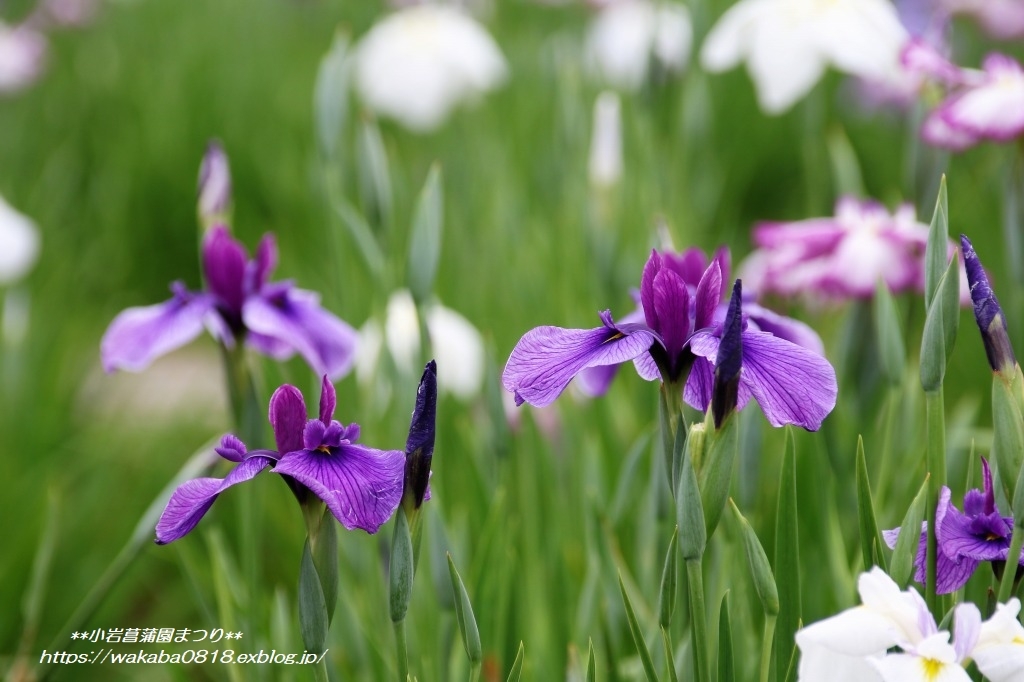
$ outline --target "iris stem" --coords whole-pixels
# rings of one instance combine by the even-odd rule
[[[706,608],[705,603],[701,559],[686,559],[687,580],[691,617],[691,635],[692,639],[697,682],[710,682],[710,672],[708,658],[708,642]]]
[[[941,386],[936,390],[926,392],[926,397],[927,471],[930,475],[928,481],[927,526],[926,601],[930,610],[937,618],[941,618],[940,606],[937,594],[937,556],[936,515],[940,488],[946,484],[945,438],[944,409],[943,390]]]
[[[998,592],[998,603],[1005,603],[1009,600],[1012,594],[1021,552],[1024,547],[1024,526],[1015,522],[1012,533],[1011,541],[1001,579]]]
[[[398,678],[399,682],[407,682],[409,671],[406,628],[404,619],[393,622],[396,645],[396,654],[398,670]]]
[[[759,678],[760,682],[768,682],[771,674],[771,659],[773,647],[774,635],[777,616],[773,614],[766,614],[764,628],[760,665],[760,674]]]

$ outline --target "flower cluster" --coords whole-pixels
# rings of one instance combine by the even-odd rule
[[[858,681],[905,682],[945,680],[966,682],[971,679],[964,668],[972,658],[980,671],[992,682],[1019,682],[1024,663],[1024,628],[1016,618],[1021,607],[1016,597],[1004,605],[1000,604],[992,618],[983,623],[977,607],[969,603],[958,605],[954,612],[953,642],[948,631],[940,631],[920,594],[912,589],[901,592],[897,584],[877,566],[859,577],[858,588],[862,604],[799,630],[795,640],[801,651],[798,678],[801,682]]]
[[[229,349],[244,341],[260,352],[276,359],[285,359],[298,351],[316,372],[338,379],[346,373],[353,363],[357,334],[349,325],[320,307],[318,294],[295,288],[291,282],[270,282],[269,277],[276,265],[277,251],[272,235],[263,236],[253,259],[249,259],[243,246],[232,238],[223,225],[214,228],[204,236],[202,248],[202,266],[207,289],[198,292],[190,291],[179,281],[171,285],[173,297],[163,304],[125,309],[112,322],[101,341],[101,358],[106,371],[121,369],[140,372],[156,358],[187,343],[200,334],[204,327]]]
[[[937,564],[936,573],[936,593],[943,594],[954,592],[964,586],[983,561],[991,563],[1000,570],[1008,559],[1013,523],[1013,516],[1003,516],[996,507],[991,472],[987,461],[982,457],[983,479],[983,490],[973,489],[966,493],[963,500],[963,513],[951,503],[951,493],[948,487],[942,486],[936,511]],[[915,561],[915,580],[924,585],[926,577],[927,526],[923,525]],[[883,537],[890,548],[895,548],[901,528],[883,532]],[[1024,566],[1024,553],[1018,563]]]
[[[575,376],[582,375],[593,393],[606,389],[615,366],[631,360],[644,380],[659,379],[676,388],[681,385],[685,402],[704,412],[712,400],[715,361],[720,348],[727,308],[723,303],[728,255],[721,253],[707,265],[703,253],[693,250],[681,255],[653,251],[644,269],[639,296],[640,309],[616,323],[608,309],[600,314],[602,326],[587,331],[547,326],[535,328],[522,337],[513,350],[502,375],[503,386],[515,395],[517,404],[547,405],[553,402]],[[808,338],[820,349],[820,341],[804,326],[753,305],[742,318],[742,366],[738,390],[738,405],[742,408],[752,397],[759,403],[771,425],[796,424],[815,431],[835,405],[837,390],[834,368],[819,354],[786,338]],[[755,313],[764,311],[764,328]]]
[[[924,291],[924,257],[929,227],[916,220],[914,208],[908,204],[901,205],[893,214],[877,202],[845,197],[838,200],[833,217],[810,219],[788,223],[761,222],[753,230],[753,240],[758,247],[741,266],[741,275],[752,288],[764,294],[774,293],[787,297],[801,295],[839,299],[872,297],[878,282],[883,280],[891,292]]]
[[[957,151],[966,149],[987,140],[1001,142],[1012,140],[1024,133],[1024,71],[1019,62],[1008,56],[997,53],[990,54],[984,59],[981,70],[962,68],[952,63],[932,48],[918,41],[911,41],[904,47],[901,58],[905,68],[919,73],[947,89],[948,93],[944,100],[928,114],[922,126],[921,135],[928,144]]]

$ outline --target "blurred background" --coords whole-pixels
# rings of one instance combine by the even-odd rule
[[[486,679],[503,679],[523,640],[528,679],[577,679],[592,640],[604,679],[638,679],[640,669],[623,618],[616,574],[635,591],[639,617],[652,621],[670,523],[652,452],[657,423],[657,389],[626,367],[604,398],[587,400],[572,392],[547,409],[511,408],[500,387],[499,374],[516,340],[535,325],[593,328],[602,309],[624,316],[651,248],[730,247],[735,265],[750,251],[753,224],[831,215],[836,198],[853,190],[893,208],[907,201],[929,222],[941,172],[948,180],[951,234],[969,233],[999,292],[1017,340],[1024,321],[1018,282],[1024,267],[1006,246],[1004,223],[1018,224],[1006,191],[1018,148],[985,143],[957,155],[929,150],[916,135],[921,111],[869,106],[847,77],[830,71],[805,100],[780,116],[763,115],[745,69],[706,74],[695,55],[709,28],[730,3],[705,0],[689,4],[693,35],[689,64],[650,73],[638,87],[620,92],[622,168],[612,183],[600,184],[588,172],[595,100],[609,86],[587,66],[585,41],[597,7],[498,0],[470,8],[495,39],[508,66],[504,82],[425,134],[372,115],[353,94],[336,122],[338,144],[326,161],[314,96],[321,60],[338,44],[352,47],[391,6],[370,0],[212,0],[184,3],[167,0],[66,1],[81,14],[43,25],[45,54],[33,81],[0,94],[0,196],[37,226],[41,248],[31,272],[0,287],[3,326],[0,350],[0,520],[0,668],[13,676],[19,655],[31,662],[57,641],[69,652],[91,650],[61,629],[130,537],[145,510],[194,452],[232,428],[218,348],[207,336],[154,362],[144,373],[103,373],[99,338],[120,309],[165,301],[172,280],[200,288],[195,178],[208,140],[219,139],[230,158],[234,199],[232,233],[251,250],[266,231],[276,234],[282,258],[275,277],[321,293],[324,306],[357,328],[384,316],[389,299],[404,283],[408,237],[418,194],[435,162],[443,176],[444,232],[434,295],[478,329],[485,350],[479,389],[440,398],[432,499],[411,614],[410,652],[420,680],[446,679],[464,669],[443,558],[451,550],[472,597],[484,644]],[[819,434],[797,433],[806,621],[849,605],[858,559],[852,471],[857,434],[863,434],[869,462],[884,442],[895,463],[876,505],[881,526],[897,526],[923,477],[922,404],[915,367],[925,306],[917,293],[897,297],[910,362],[902,388],[892,389],[880,377],[868,302],[769,301],[819,330],[840,376],[840,405]],[[302,650],[292,603],[303,536],[299,510],[274,476],[255,480],[264,528],[260,584],[244,585],[233,561],[238,508],[225,498],[206,518],[207,530],[162,548],[148,542],[83,627],[247,627],[237,651]],[[339,679],[385,679],[395,670],[384,573],[391,526],[376,536],[341,532],[341,595],[332,631],[331,656]],[[966,309],[947,378],[946,397],[954,500],[965,486],[969,448],[987,448],[990,376],[970,312]],[[363,443],[398,450],[404,441],[419,375],[386,362],[360,381],[353,374],[338,382],[338,419],[361,423]],[[737,500],[768,548],[772,546],[775,489],[783,439],[752,404],[746,411]],[[50,670],[53,680],[306,679],[307,672],[274,667],[237,671],[197,665]],[[760,616],[746,570],[723,549],[709,570],[708,603],[714,613],[725,588],[733,590],[737,650],[756,651]],[[995,43],[967,18],[956,18],[951,36],[958,63],[975,65],[993,48],[1021,57],[1020,42]],[[279,383],[294,382],[312,402],[318,380],[300,358],[281,365],[254,356],[263,402]],[[358,211],[381,239],[387,265],[375,276],[332,198],[338,195]],[[40,9],[33,0],[0,0],[0,20],[13,27]],[[739,532],[725,522],[717,541],[736,550]]]

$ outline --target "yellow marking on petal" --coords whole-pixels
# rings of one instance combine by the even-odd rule
[[[936,680],[941,673],[944,666],[942,662],[932,659],[921,658],[921,661],[925,677],[929,682]]]
[[[620,332],[616,332],[616,334],[610,337],[603,342],[601,343],[608,343],[625,337],[625,334],[624,334]]]
[[[326,454],[330,454],[330,450],[328,446],[324,445],[321,445],[316,448],[317,450]]]

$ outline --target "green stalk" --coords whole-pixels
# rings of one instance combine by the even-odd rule
[[[926,425],[927,451],[926,451],[928,479],[927,526],[926,601],[930,610],[937,617],[941,617],[940,606],[936,589],[937,544],[936,529],[936,513],[940,489],[946,482],[944,411],[943,390],[941,386],[935,390],[926,392]]]
[[[711,682],[708,655],[708,641],[706,609],[705,605],[701,559],[686,559],[687,580],[691,617],[691,634],[692,638],[697,682]]]
[[[1015,522],[1012,533],[1011,542],[1006,561],[1001,578],[998,593],[998,602],[1005,603],[1009,600],[1012,594],[1018,565],[1018,563],[1011,558],[1019,557],[1024,546],[1024,524],[1019,524]]]
[[[768,682],[771,674],[771,661],[773,648],[775,627],[777,619],[776,615],[766,613],[765,620],[760,663],[760,674],[759,678],[760,682]]]
[[[409,671],[407,640],[405,620],[403,619],[398,621],[393,622],[396,644],[396,657],[398,669],[398,678],[399,682],[407,682]]]

